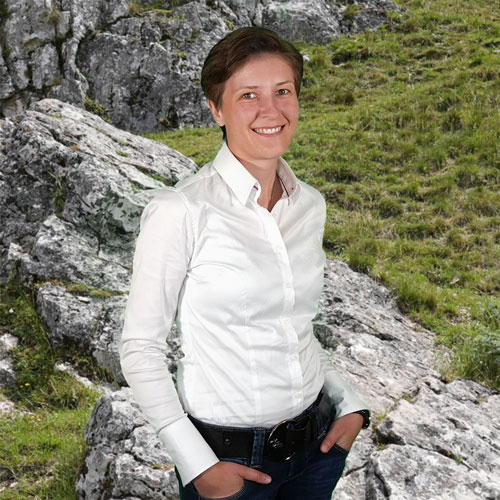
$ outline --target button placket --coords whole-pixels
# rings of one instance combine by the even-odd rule
[[[261,217],[270,242],[277,259],[282,279],[282,287],[283,307],[280,322],[283,332],[286,337],[288,349],[287,362],[291,385],[291,393],[294,410],[298,412],[302,409],[303,399],[303,389],[302,370],[300,364],[298,353],[298,338],[297,333],[293,325],[292,316],[295,299],[295,293],[293,281],[293,275],[286,247],[277,222],[274,216],[261,206],[258,211]]]

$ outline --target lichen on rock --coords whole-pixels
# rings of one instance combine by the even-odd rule
[[[56,100],[47,99],[35,103],[25,114],[0,122],[0,160],[2,165],[0,188],[0,277],[5,283],[14,272],[26,283],[47,283],[39,288],[37,298],[38,311],[46,324],[53,342],[60,343],[68,340],[90,351],[101,367],[119,382],[123,382],[116,353],[116,342],[121,330],[121,317],[129,286],[134,245],[143,208],[156,191],[174,183],[197,168],[195,163],[167,146],[120,130],[84,110]],[[92,294],[80,297],[66,289],[73,284],[85,285],[91,289],[107,290],[109,294]]]

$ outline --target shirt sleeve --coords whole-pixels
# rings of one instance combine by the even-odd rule
[[[188,211],[182,194],[172,189],[168,189],[161,192],[144,210],[134,256],[132,281],[125,313],[125,321],[119,348],[122,371],[141,409],[165,446],[176,465],[184,486],[219,460],[188,418],[182,407],[166,363],[166,340],[176,314],[179,294],[186,276],[193,247],[193,233]]]
[[[319,353],[322,369],[324,376],[324,382],[323,389],[330,401],[332,406],[337,409],[335,419],[345,415],[359,410],[368,409],[367,405],[352,389],[346,381],[345,381],[334,367],[326,350],[324,350],[318,340],[314,338],[315,343]]]

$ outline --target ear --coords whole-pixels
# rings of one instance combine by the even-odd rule
[[[217,109],[214,103],[214,102],[209,99],[208,100],[208,104],[215,120],[217,124],[221,127],[225,125],[225,124],[222,111]]]

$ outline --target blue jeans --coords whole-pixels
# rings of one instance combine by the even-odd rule
[[[259,469],[272,477],[272,482],[266,485],[245,480],[241,489],[232,495],[218,500],[330,500],[334,489],[343,471],[348,452],[336,444],[326,455],[319,450],[322,441],[332,422],[332,417],[323,426],[317,438],[306,448],[287,461],[281,462],[272,461],[263,456],[264,446],[264,431],[260,429],[254,429],[254,443],[251,461],[238,459],[224,459]],[[192,482],[184,487],[179,479],[180,499],[185,500],[210,500],[198,494]]]

